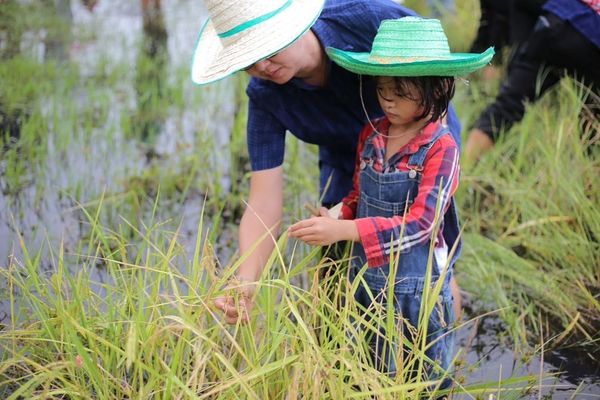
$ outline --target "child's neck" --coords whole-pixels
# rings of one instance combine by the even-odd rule
[[[390,124],[387,135],[383,135],[386,139],[386,152],[385,159],[386,161],[399,151],[403,147],[409,143],[412,139],[421,133],[423,129],[427,124],[427,120],[423,119],[409,124]]]
[[[388,137],[401,136],[405,136],[412,135],[413,137],[422,129],[427,125],[427,120],[423,119],[406,124],[398,124],[390,123],[388,131]]]

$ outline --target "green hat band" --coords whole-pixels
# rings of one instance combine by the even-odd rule
[[[277,9],[273,11],[260,16],[239,25],[225,32],[218,33],[219,38],[227,38],[252,27],[265,21],[269,19],[278,14],[287,8],[292,4],[292,0],[289,0]]]

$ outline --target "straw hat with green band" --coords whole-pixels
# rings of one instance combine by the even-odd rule
[[[435,19],[427,19],[411,16],[382,22],[374,39],[370,54],[345,51],[330,47],[326,49],[328,55],[336,63],[345,69],[358,74],[381,76],[457,76],[469,73],[483,67],[489,63],[494,55],[494,51],[491,47],[481,54],[473,53],[451,53],[449,47],[447,38],[442,28],[440,21]]]
[[[324,0],[203,0],[210,17],[201,29],[192,62],[192,81],[198,84],[207,84],[226,77],[276,53],[288,46],[310,28],[319,16],[324,4]]]

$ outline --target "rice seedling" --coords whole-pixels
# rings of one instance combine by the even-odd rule
[[[53,270],[47,275],[39,274],[39,258],[26,252],[23,261],[14,260],[1,272],[6,281],[12,311],[10,325],[0,332],[2,382],[0,388],[5,398],[148,398],[319,398],[434,398],[443,393],[435,390],[438,380],[429,380],[418,371],[424,371],[426,341],[418,340],[414,346],[391,327],[389,339],[412,349],[402,357],[404,365],[396,377],[389,377],[372,368],[364,342],[366,336],[379,333],[379,326],[364,317],[352,300],[357,281],[351,286],[345,284],[343,263],[325,286],[315,281],[304,289],[293,283],[298,276],[314,269],[326,267],[315,251],[293,265],[286,263],[286,238],[282,237],[258,284],[255,311],[248,325],[226,326],[211,304],[239,262],[221,274],[217,271],[214,252],[201,218],[192,260],[178,242],[178,232],[164,232],[160,223],[136,226],[125,220],[135,233],[135,239],[123,239],[115,232],[98,224],[99,212],[85,212],[93,231],[85,254],[66,254],[62,248],[52,254]],[[424,319],[431,312],[440,289],[439,285],[425,291]],[[528,385],[528,378],[516,378],[502,384],[501,392],[521,391]],[[94,281],[93,271],[96,259],[101,259],[110,278],[105,282]],[[495,385],[462,386],[461,391],[474,394],[497,391]],[[415,336],[424,338],[424,331],[418,329]],[[376,316],[390,311],[374,309]],[[77,270],[69,270],[67,264],[77,265]]]

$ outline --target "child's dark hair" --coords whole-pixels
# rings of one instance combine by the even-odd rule
[[[397,91],[396,95],[418,101],[420,100],[420,104],[423,108],[422,114],[416,117],[415,120],[420,120],[430,115],[431,116],[427,122],[432,122],[440,119],[444,117],[448,111],[449,103],[454,94],[455,86],[455,81],[454,77],[442,76],[421,76],[419,77],[393,77]],[[419,99],[413,99],[409,94],[411,88],[416,89]]]

